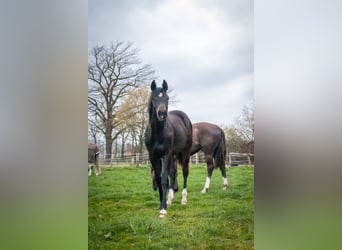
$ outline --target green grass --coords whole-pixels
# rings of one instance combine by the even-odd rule
[[[88,178],[88,249],[254,249],[254,168],[242,167],[235,167],[227,169],[229,186],[226,191],[222,191],[222,180],[220,170],[214,170],[209,191],[205,194],[201,193],[206,177],[206,165],[191,166],[188,179],[188,205],[181,205],[181,193],[183,181],[181,169],[178,175],[179,190],[176,194],[172,205],[168,207],[168,214],[164,219],[159,219],[159,193],[153,191],[152,187],[149,167],[139,167],[103,168],[100,177],[92,176]]]

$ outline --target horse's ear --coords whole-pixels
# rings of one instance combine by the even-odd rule
[[[168,89],[168,85],[166,81],[164,79],[163,82],[162,87],[164,91],[167,91]]]
[[[156,88],[156,84],[154,79],[151,84],[151,89],[153,92]]]

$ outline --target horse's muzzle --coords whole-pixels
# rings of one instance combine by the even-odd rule
[[[162,122],[166,120],[167,116],[167,111],[159,111],[158,110],[157,115],[158,120]]]

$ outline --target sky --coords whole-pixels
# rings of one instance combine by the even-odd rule
[[[160,86],[165,78],[176,97],[177,103],[169,105],[169,110],[179,109],[185,112],[193,123],[204,121],[222,125],[229,125],[234,123],[234,119],[242,114],[242,110],[245,105],[252,106],[254,97],[253,88],[253,31],[254,27],[253,6],[253,0],[133,0],[99,1],[89,0],[88,5],[88,48],[98,45],[110,45],[110,43],[119,41],[132,42],[134,46],[140,49],[139,56],[145,64],[151,64],[155,71],[157,85]]]

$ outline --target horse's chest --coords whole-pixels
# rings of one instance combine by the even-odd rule
[[[166,127],[161,128],[163,129],[159,128],[159,130],[154,130],[150,128],[147,128],[145,135],[145,144],[149,152],[156,156],[162,156],[171,149],[172,141],[172,136],[170,136],[168,132]]]
[[[155,153],[160,154],[164,154],[166,151],[166,147],[165,143],[161,142],[155,142],[152,149]]]

